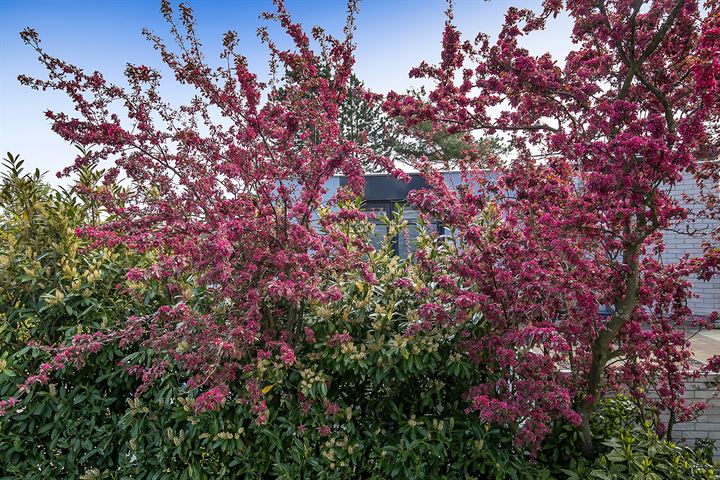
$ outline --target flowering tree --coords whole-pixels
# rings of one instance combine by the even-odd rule
[[[98,246],[124,245],[155,260],[146,268],[133,268],[127,275],[129,284],[159,283],[170,300],[151,315],[133,316],[109,328],[76,336],[19,387],[24,392],[70,364],[79,366],[105,343],[139,346],[153,353],[146,362],[122,362],[121,368],[140,379],[138,397],[156,380],[175,376],[193,399],[183,398],[181,417],[195,423],[203,412],[216,413],[231,397],[263,424],[270,416],[268,401],[290,406],[295,419],[313,408],[334,419],[341,413],[337,398],[307,398],[337,393],[350,411],[341,414],[353,429],[353,395],[396,399],[397,390],[382,374],[364,375],[366,354],[380,367],[391,357],[404,384],[439,389],[418,393],[416,409],[429,409],[407,421],[414,443],[433,436],[415,429],[457,403],[447,393],[457,393],[470,417],[512,432],[517,446],[536,452],[558,419],[582,427],[584,453],[592,455],[590,417],[607,388],[626,388],[641,399],[650,385],[661,395],[660,404],[682,421],[695,413],[681,402],[682,380],[690,371],[686,337],[674,327],[690,317],[688,273],[717,274],[717,252],[709,245],[707,257],[665,266],[655,254],[663,250],[662,231],[685,219],[688,213],[667,191],[686,171],[712,178],[715,163],[697,164],[710,154],[718,110],[718,5],[711,3],[702,17],[696,1],[546,1],[541,12],[510,8],[496,43],[481,34],[475,43],[463,41],[448,15],[440,65],[423,64],[411,73],[435,81],[428,96],[389,94],[382,107],[389,116],[398,118],[414,152],[429,152],[413,161],[431,187],[414,193],[410,201],[454,231],[456,242],[423,240],[411,266],[385,258],[393,285],[378,285],[378,260],[363,232],[362,214],[353,198],[362,195],[365,168],[381,169],[403,178],[391,160],[364,144],[365,132],[344,132],[341,113],[348,91],[372,105],[379,97],[349,83],[354,61],[352,39],[355,5],[351,1],[344,39],[338,40],[315,28],[310,39],[278,0],[276,12],[264,17],[279,23],[294,45],[282,51],[262,28],[258,33],[271,52],[273,79],[266,85],[250,72],[232,31],[225,34],[221,68],[212,69],[203,58],[191,10],[181,3],[178,18],[166,1],[161,6],[178,46],[172,49],[152,32],[144,32],[178,82],[194,88],[196,97],[176,109],[160,98],[160,71],[140,64],[126,67],[127,89],[47,54],[34,30],[21,33],[48,69],[48,79],[19,78],[31,88],[64,90],[75,103],[78,117],[47,111],[55,131],[69,141],[92,149],[64,173],[107,162],[106,187],[127,180],[129,189],[99,188],[83,193],[108,212],[108,221],[79,231]],[[573,50],[561,68],[548,54],[536,57],[520,46],[521,37],[545,28],[547,19],[564,11],[574,19]],[[449,354],[449,378],[471,379],[472,387],[458,393],[427,379],[414,354],[438,366],[437,349]],[[448,163],[439,138],[447,139],[468,186],[449,190],[438,168]],[[509,162],[486,157],[491,150],[475,136],[504,134],[515,158]],[[322,364],[327,356],[352,387],[302,366]],[[348,176],[347,187],[327,201],[324,184],[336,172]],[[285,370],[302,388],[300,393],[280,388]],[[315,437],[326,439],[333,429],[324,423]],[[482,451],[482,427],[471,421]],[[167,434],[178,449],[184,434]],[[379,291],[384,303],[366,310]],[[145,409],[134,399],[131,417]],[[10,398],[0,408],[12,409],[18,401]],[[387,451],[378,445],[379,465]]]
[[[683,420],[694,414],[680,399],[684,375],[689,373],[686,335],[675,329],[692,315],[685,303],[690,293],[686,276],[712,261],[686,258],[674,265],[662,264],[656,254],[663,252],[662,232],[687,218],[688,210],[671,197],[670,189],[686,173],[701,170],[700,161],[714,156],[719,91],[718,2],[708,1],[704,17],[696,0],[650,1],[572,0],[567,2],[545,1],[541,12],[510,7],[496,43],[481,33],[473,43],[461,39],[450,10],[443,37],[442,59],[439,65],[421,64],[411,74],[435,82],[427,101],[391,92],[384,107],[392,115],[402,116],[408,126],[431,121],[437,130],[488,133],[504,132],[516,154],[510,163],[495,162],[491,174],[475,170],[476,152],[467,150],[464,175],[475,188],[452,193],[444,187],[432,162],[418,158],[418,166],[437,188],[415,194],[414,202],[455,229],[464,247],[450,267],[462,280],[448,289],[461,305],[481,305],[493,326],[493,334],[470,345],[478,363],[492,365],[502,374],[472,392],[472,409],[496,421],[515,421],[536,436],[545,434],[548,418],[559,413],[583,428],[585,454],[592,455],[589,419],[606,387],[625,385],[640,396],[649,383],[656,387],[662,405]],[[548,18],[564,13],[574,21],[571,39],[574,47],[561,67],[549,54],[534,56],[519,44],[522,38],[545,28]],[[706,178],[717,174],[717,163],[705,162],[701,168]]]
[[[253,366],[258,348],[289,366],[295,362],[294,345],[304,338],[301,315],[308,302],[336,300],[340,292],[320,289],[319,274],[332,276],[358,263],[368,244],[352,239],[342,223],[361,215],[355,206],[341,208],[344,197],[363,194],[363,163],[401,175],[386,157],[342,135],[339,118],[354,60],[352,42],[354,5],[351,1],[344,40],[337,40],[314,28],[312,41],[290,17],[281,2],[265,19],[278,22],[293,42],[293,49],[281,51],[262,28],[258,34],[271,51],[273,80],[266,85],[248,70],[246,59],[234,51],[238,41],[233,31],[224,36],[221,68],[210,68],[203,57],[191,9],[181,4],[177,19],[168,1],[161,8],[177,44],[175,51],[149,30],[144,32],[178,82],[196,89],[192,101],[175,109],[159,96],[161,71],[142,65],[128,65],[125,72],[129,88],[112,85],[98,72],[88,73],[44,52],[37,33],[28,28],[20,36],[37,51],[49,77],[43,80],[20,76],[21,82],[35,89],[64,90],[74,102],[78,117],[47,111],[53,130],[70,142],[93,149],[79,158],[64,174],[108,160],[112,162],[103,180],[108,185],[127,180],[133,187],[126,191],[104,189],[94,193],[111,217],[107,223],[82,230],[99,245],[123,244],[135,250],[157,252],[157,262],[145,270],[133,269],[127,276],[131,283],[162,279],[177,302],[146,318],[133,317],[115,331],[97,334],[41,368],[41,374],[28,382],[45,382],[49,371],[64,367],[74,356],[95,349],[102,341],[143,342],[169,354],[174,365],[191,375],[187,385],[208,390],[195,406],[212,409],[225,402],[228,384]],[[338,172],[348,176],[348,187],[328,202],[335,210],[319,215],[327,180]],[[187,307],[196,286],[211,296],[213,307],[200,314]],[[132,370],[149,381],[163,374],[168,364],[165,359],[147,368]],[[247,389],[261,419],[265,415],[260,393],[250,380]],[[320,44],[315,53],[310,43]],[[197,280],[188,283],[189,273]]]
[[[696,75],[703,80],[698,86],[698,91],[706,103],[717,107],[719,100],[717,95],[718,81],[718,72],[720,68],[720,60],[717,53],[720,48],[720,9],[715,1],[714,4],[707,4],[710,9],[708,18],[703,22],[703,26],[698,42],[696,61],[694,68]],[[720,185],[720,170],[717,166],[717,155],[706,162],[698,165],[697,171],[703,194],[703,214],[711,218],[720,219],[720,202],[717,195],[711,186]],[[714,244],[706,244],[706,250],[705,261],[701,269],[701,276],[706,279],[720,272],[720,231],[713,232]],[[720,142],[720,131],[716,124],[711,132],[713,144],[717,147]]]

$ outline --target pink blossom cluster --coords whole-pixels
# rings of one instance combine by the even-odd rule
[[[196,413],[212,410],[218,410],[225,402],[229,394],[229,388],[225,384],[221,384],[207,390],[196,397],[194,405],[193,407]]]

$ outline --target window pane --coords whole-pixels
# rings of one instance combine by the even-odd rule
[[[382,248],[385,236],[387,235],[388,231],[387,225],[381,220],[383,216],[387,215],[389,205],[367,205],[362,209],[368,213],[374,213],[377,218],[369,220],[374,226],[374,231],[371,239],[373,246],[376,250]]]
[[[408,223],[407,229],[403,232],[398,239],[398,255],[405,258],[412,254],[417,249],[417,242],[420,232],[420,228],[418,224],[419,211],[406,205],[403,211],[403,217]],[[434,221],[426,226],[427,232],[438,232],[438,221]]]

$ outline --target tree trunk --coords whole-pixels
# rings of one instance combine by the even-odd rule
[[[591,363],[588,371],[585,395],[581,402],[580,413],[582,418],[581,431],[582,435],[580,449],[583,455],[588,459],[594,459],[594,448],[592,440],[590,420],[600,398],[604,381],[606,366],[611,354],[610,349],[620,330],[628,321],[638,301],[639,273],[639,245],[634,245],[623,251],[623,263],[630,268],[625,280],[625,288],[624,295],[615,305],[615,311],[607,324],[594,341],[591,348]]]

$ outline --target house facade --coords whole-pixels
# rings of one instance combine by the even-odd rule
[[[393,239],[393,247],[398,255],[405,257],[413,251],[417,234],[417,210],[405,205],[408,193],[412,190],[426,188],[426,182],[420,174],[411,174],[411,179],[409,183],[402,182],[386,174],[367,174],[366,178],[365,195],[365,210],[374,213],[379,217],[383,214],[390,216],[400,205],[404,206],[403,215],[410,228],[407,236]],[[687,221],[676,229],[664,232],[666,248],[659,258],[666,263],[674,263],[687,254],[693,258],[703,253],[703,244],[712,241],[710,233],[720,226],[720,220],[693,216],[692,220]],[[714,311],[720,311],[720,277],[705,281],[692,276],[689,280],[692,284],[695,297],[689,300],[688,305],[696,316],[705,316]],[[697,212],[699,208],[689,204],[685,198],[695,196],[699,193],[697,185],[692,175],[688,174],[678,184],[674,185],[671,192],[674,198],[693,211]],[[326,199],[330,198],[338,189],[346,183],[346,177],[337,176],[330,179],[327,185],[328,191]],[[379,219],[375,221],[375,237],[373,241],[376,247],[382,243],[387,231],[386,225]],[[459,172],[445,172],[445,182],[450,188],[462,184]],[[437,222],[431,226],[443,235],[444,231],[441,223]]]

